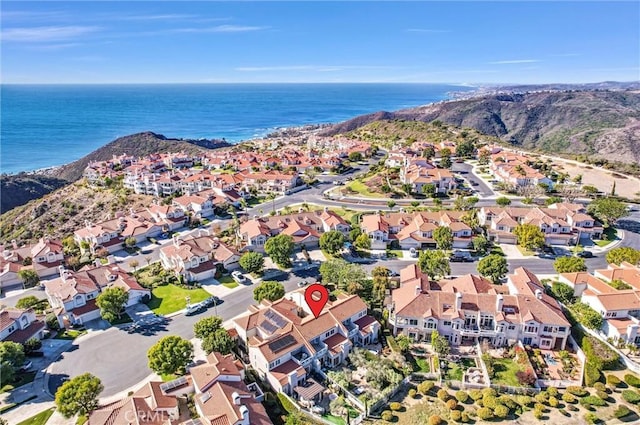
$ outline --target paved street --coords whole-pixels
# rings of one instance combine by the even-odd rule
[[[147,366],[146,351],[161,338],[168,335],[179,335],[188,339],[193,338],[193,324],[203,317],[214,314],[216,310],[212,307],[206,312],[192,316],[178,315],[168,319],[167,323],[146,327],[132,334],[123,329],[111,328],[105,331],[96,331],[77,339],[71,351],[64,353],[61,359],[50,367],[49,391],[53,394],[57,388],[66,378],[89,372],[99,377],[105,387],[102,397],[107,397],[129,388],[142,380],[151,373]],[[226,320],[246,311],[247,306],[255,303],[253,299],[253,284],[233,293],[217,307],[217,314]],[[317,275],[317,268],[291,273],[288,277],[285,273],[273,280],[285,279],[285,290],[290,291],[297,288],[298,281]]]

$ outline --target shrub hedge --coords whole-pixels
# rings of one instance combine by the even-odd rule
[[[617,419],[621,419],[628,415],[632,413],[630,409],[626,406],[625,405],[621,405],[614,411],[614,415]]]
[[[640,394],[637,392],[633,390],[623,390],[622,393],[622,398],[626,401],[633,404],[638,404],[640,401]]]
[[[630,374],[626,374],[624,377],[624,381],[629,385],[637,388],[640,387],[640,379],[638,378],[634,375]]]

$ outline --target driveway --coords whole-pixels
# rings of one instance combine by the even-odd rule
[[[454,172],[456,172],[461,175],[461,177],[469,182],[472,189],[477,191],[480,197],[489,197],[495,195],[494,191],[489,187],[487,183],[473,172],[473,165],[466,163],[459,163],[453,162],[451,170]]]

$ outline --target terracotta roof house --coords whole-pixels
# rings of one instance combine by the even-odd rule
[[[592,275],[586,272],[574,273],[562,273],[559,280],[573,288],[575,296],[598,312],[604,318],[602,330],[608,337],[619,340],[640,345],[640,267],[624,262],[619,266],[610,264],[607,269],[595,270]],[[622,289],[617,289],[610,284],[614,282]]]
[[[602,235],[602,227],[594,219],[583,212],[580,204],[555,204],[545,208],[539,207],[481,207],[478,213],[478,219],[481,225],[486,225],[488,233],[490,239],[503,243],[516,243],[516,238],[513,232],[519,224],[532,224],[541,229],[545,235],[546,243],[553,245],[566,245],[575,242],[576,238],[591,237],[596,238]]]
[[[275,390],[291,394],[301,391],[311,398],[321,395],[321,391],[312,395],[302,390],[308,383],[310,371],[324,366],[329,367],[338,365],[344,361],[354,346],[365,345],[376,341],[380,327],[376,320],[367,315],[367,305],[356,295],[339,295],[335,301],[328,303],[318,317],[314,317],[304,299],[304,290],[298,290],[275,302],[263,301],[259,306],[251,306],[248,313],[236,317],[233,321],[242,349],[246,351],[253,367]]]
[[[401,271],[399,288],[392,290],[389,322],[395,335],[402,333],[416,340],[430,340],[431,333],[436,330],[455,346],[487,339],[494,347],[509,346],[519,340],[528,345],[547,349],[564,350],[570,334],[570,325],[556,300],[544,294],[543,287],[535,276],[524,268],[517,269],[509,278],[507,287],[493,284],[482,277],[469,275],[436,283],[428,280],[416,265],[411,265]]]
[[[164,268],[173,271],[178,275],[182,275],[189,281],[202,280],[215,277],[218,271],[222,272],[222,268],[229,270],[235,270],[239,265],[240,255],[236,250],[219,241],[217,237],[210,236],[207,230],[201,229],[197,235],[191,235],[184,238],[174,237],[172,243],[164,245],[160,250],[160,259]]]
[[[2,308],[0,311],[0,341],[10,341],[24,344],[28,340],[32,338],[42,339],[44,335],[45,324],[43,320],[38,319],[33,309]]]
[[[135,278],[115,265],[97,265],[95,266],[87,266],[76,272],[64,269],[61,265],[59,270],[60,276],[44,283],[46,295],[57,317],[61,327],[77,324],[81,325],[86,322],[100,317],[100,311],[95,301],[98,296],[105,288],[116,287],[122,288],[128,293],[129,298],[126,304],[127,307],[142,301],[145,296],[150,298],[150,290],[146,289],[139,285]]]
[[[25,269],[34,270],[40,278],[44,278],[58,274],[58,268],[64,261],[64,255],[62,243],[58,240],[45,237],[39,239],[38,243],[19,247],[14,239],[10,244],[1,245],[0,250],[3,254],[0,258],[0,287],[5,288],[16,285],[21,285],[22,281],[18,276],[19,271]]]
[[[472,241],[473,230],[460,220],[465,213],[460,211],[441,211],[439,212],[390,213],[363,215],[361,225],[362,231],[370,237],[373,249],[385,249],[392,240],[397,240],[402,249],[417,248],[415,249],[435,248],[436,244],[433,238],[433,231],[440,226],[448,227],[452,231],[453,237],[453,248],[467,248]]]
[[[322,211],[302,212],[260,218],[256,217],[241,224],[238,232],[241,240],[247,249],[260,251],[264,249],[264,245],[269,237],[278,235],[279,233],[290,235],[296,245],[303,245],[307,247],[317,247],[322,233],[332,230],[336,230],[346,234],[350,229],[350,225],[334,212],[327,210]]]

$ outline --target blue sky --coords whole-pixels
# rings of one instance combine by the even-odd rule
[[[627,81],[640,79],[640,2],[311,2],[55,2],[2,1],[1,66],[3,83],[178,83],[271,82],[406,82],[517,83]]]

